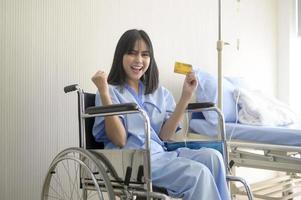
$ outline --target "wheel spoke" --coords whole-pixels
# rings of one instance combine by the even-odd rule
[[[107,196],[102,193],[108,193],[108,196],[111,199],[115,199],[114,191],[110,182],[108,176],[103,167],[97,160],[95,156],[87,151],[79,148],[70,148],[61,152],[52,162],[44,183],[43,188],[42,200],[101,200]],[[102,184],[102,188],[100,191],[100,187],[98,184],[97,179],[103,180],[105,184]]]
[[[52,199],[56,199],[60,200],[64,199],[61,197],[57,197],[50,195],[45,195],[48,197]]]
[[[88,199],[91,199],[97,195],[98,194],[94,191],[89,191],[88,195]],[[103,195],[102,198],[104,199]]]
[[[50,189],[56,194],[57,194],[58,197],[55,199],[64,199],[56,189],[54,189],[50,184]],[[49,197],[51,196],[52,198],[56,198],[55,197],[49,194],[46,195]]]
[[[74,171],[75,171],[73,184],[72,185],[72,189],[71,191],[72,197],[75,189],[78,199],[81,195],[79,194],[79,190],[80,189],[76,190],[76,186],[78,186],[78,188],[80,188],[79,185],[76,184],[80,184],[79,180],[78,179],[78,171],[80,167],[74,163]],[[70,186],[71,188],[71,183]]]
[[[63,192],[62,197],[62,199],[68,199],[68,196],[65,190],[64,189],[63,184],[62,186],[62,182],[60,178],[60,177],[58,170],[55,174],[55,176],[53,176],[53,180],[55,181],[57,186],[59,186],[60,190]],[[52,189],[54,189],[53,186]]]

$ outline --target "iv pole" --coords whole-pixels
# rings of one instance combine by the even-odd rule
[[[223,106],[223,86],[222,88],[223,83],[223,79],[222,62],[222,52],[224,45],[228,45],[228,43],[224,42],[221,37],[222,37],[221,31],[222,27],[222,9],[221,0],[218,0],[218,39],[217,43],[218,59],[218,107],[222,112]],[[238,177],[236,177],[229,175],[229,171],[227,169],[227,179],[231,181],[237,181],[242,183],[246,189],[247,197],[248,195],[249,200],[253,200],[253,195],[251,191],[250,187],[245,181],[245,180]],[[227,145],[225,142],[225,152],[227,152],[224,157],[226,161],[226,170],[228,166],[228,161],[229,155],[227,149]],[[225,130],[225,127],[222,128]]]
[[[222,112],[223,106],[223,96],[222,98],[223,92],[223,86],[222,88],[223,83],[223,79],[222,62],[222,51],[225,43],[224,42],[221,37],[222,37],[221,34],[222,23],[221,18],[222,20],[221,14],[222,16],[221,7],[221,0],[218,0],[218,39],[217,43],[218,61],[218,107]]]

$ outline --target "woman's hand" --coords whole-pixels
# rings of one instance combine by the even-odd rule
[[[190,100],[192,97],[197,87],[197,80],[196,76],[194,72],[190,72],[192,73],[187,74],[185,79],[184,82],[183,86],[181,99],[185,101],[186,102],[190,101]]]
[[[109,94],[109,88],[107,80],[107,74],[103,71],[97,71],[91,79],[98,89],[101,96],[103,96]]]

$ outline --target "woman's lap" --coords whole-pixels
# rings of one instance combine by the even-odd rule
[[[214,193],[216,189],[215,183],[216,177],[213,177],[211,170],[215,171],[223,165],[221,155],[217,151],[210,149],[203,148],[198,150],[193,150],[185,148],[181,148],[177,150],[170,152],[163,152],[154,156],[155,158],[152,162],[152,176],[154,185],[166,188],[173,196],[177,196],[184,193],[190,193],[189,190],[193,190],[196,184],[199,184],[203,182],[210,186],[209,190],[213,190]],[[201,193],[209,189],[205,185],[197,190]],[[213,165],[218,165],[215,167],[211,166]]]

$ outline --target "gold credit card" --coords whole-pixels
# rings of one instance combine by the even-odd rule
[[[174,72],[177,73],[183,74],[185,75],[191,72],[192,72],[192,65],[178,62],[175,62],[174,68]]]

